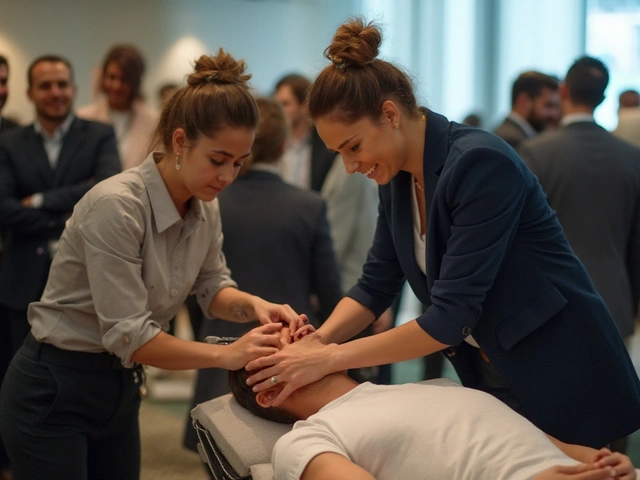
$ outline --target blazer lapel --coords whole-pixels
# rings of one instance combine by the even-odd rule
[[[51,167],[47,153],[44,147],[42,138],[35,130],[32,125],[31,127],[25,130],[25,144],[29,153],[27,157],[33,164],[44,182],[46,186],[53,187],[53,181],[54,173]]]
[[[55,171],[54,180],[54,186],[60,186],[68,171],[72,167],[74,158],[77,158],[77,153],[85,141],[85,137],[82,133],[82,126],[80,121],[76,117],[71,124],[69,129],[63,139],[63,141]]]

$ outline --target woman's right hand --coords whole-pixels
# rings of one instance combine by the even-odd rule
[[[228,346],[224,346],[224,352],[222,360],[222,364],[226,370],[237,370],[243,368],[250,362],[260,357],[269,356],[279,351],[281,323],[269,323],[255,328],[241,337],[236,341]]]

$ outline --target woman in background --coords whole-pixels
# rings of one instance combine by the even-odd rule
[[[94,103],[78,109],[77,115],[82,118],[110,124],[114,127],[123,170],[137,166],[142,163],[146,156],[148,144],[158,119],[158,112],[144,103],[141,92],[141,86],[145,68],[144,59],[138,49],[131,45],[117,45],[109,50],[102,65],[102,73],[100,87],[102,94]]]

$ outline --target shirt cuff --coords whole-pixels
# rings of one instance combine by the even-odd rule
[[[36,193],[31,196],[31,207],[34,208],[41,208],[41,207],[43,203],[43,194],[41,193]]]

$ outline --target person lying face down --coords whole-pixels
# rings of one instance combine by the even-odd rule
[[[245,381],[253,373],[243,369],[230,372],[231,390],[238,403],[260,417],[281,423],[295,423],[293,430],[279,439],[271,456],[277,480],[353,479],[474,480],[526,479],[545,480],[594,480],[607,478],[636,479],[636,474],[628,457],[608,451],[565,444],[549,437],[527,420],[489,394],[461,386],[447,379],[440,379],[410,384],[382,386],[366,383],[359,385],[343,373],[335,373],[295,391],[278,407],[270,406],[284,386],[272,378],[273,387],[255,394]],[[312,348],[319,340],[315,334],[302,337],[298,334],[293,338]],[[291,337],[283,327],[281,348],[286,348]]]

